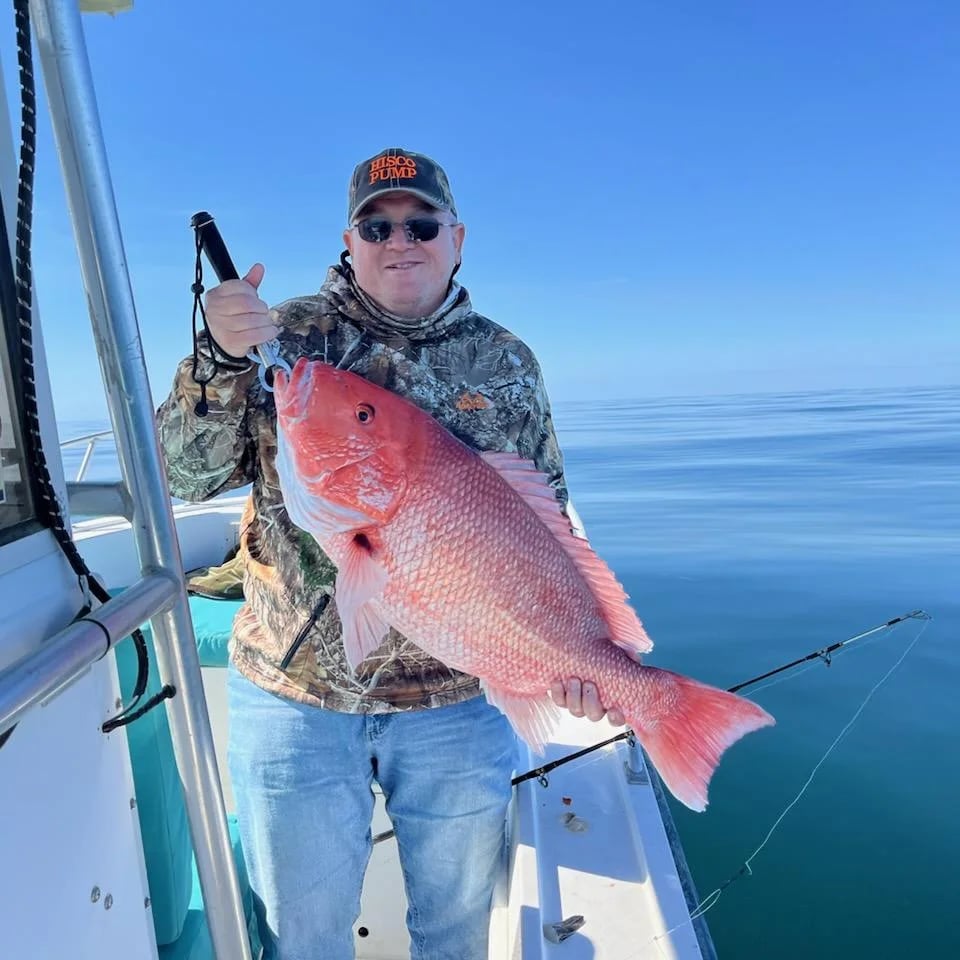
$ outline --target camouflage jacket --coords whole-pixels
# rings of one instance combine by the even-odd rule
[[[203,501],[226,491],[253,483],[241,529],[245,601],[234,623],[230,654],[238,670],[265,689],[298,701],[347,712],[380,713],[454,703],[479,695],[478,680],[444,666],[392,629],[383,645],[352,673],[345,659],[334,595],[335,568],[310,535],[293,525],[285,511],[276,473],[276,417],[272,394],[262,388],[255,364],[218,357],[216,370],[209,358],[210,345],[202,338],[198,378],[207,380],[208,414],[199,418],[194,409],[200,395],[191,357],[179,364],[171,393],[158,410],[158,426],[172,494],[189,501]],[[530,349],[513,334],[472,310],[467,290],[455,284],[445,304],[430,317],[414,322],[383,313],[355,284],[348,267],[332,267],[319,293],[278,304],[281,354],[292,364],[299,355],[322,359],[350,370],[413,401],[475,450],[514,451],[533,460],[548,476],[562,503],[568,502],[562,463],[539,366]]]

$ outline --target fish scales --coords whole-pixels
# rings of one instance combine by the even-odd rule
[[[708,783],[723,751],[745,734],[775,721],[758,705],[687,677],[638,662],[652,644],[614,575],[582,537],[575,536],[543,474],[514,454],[474,452],[412,403],[356,375],[301,358],[290,375],[277,374],[278,445],[277,470],[291,520],[312,534],[337,567],[336,598],[347,656],[354,668],[380,644],[391,626],[448,666],[479,677],[487,698],[507,715],[519,735],[541,751],[557,714],[547,692],[553,682],[573,676],[595,682],[603,706],[622,710],[672,793],[695,811],[706,808]]]

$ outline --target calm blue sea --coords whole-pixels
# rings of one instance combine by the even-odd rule
[[[595,548],[617,572],[656,643],[649,661],[725,687],[919,607],[934,617],[904,660],[873,696],[761,852],[751,860],[752,874],[732,882],[706,916],[722,959],[789,960],[960,956],[960,931],[954,919],[960,845],[960,388],[927,388],[555,405],[555,422],[565,452],[570,489]],[[779,721],[776,727],[747,737],[727,753],[712,783],[710,808],[698,816],[675,804],[673,813],[702,896],[737,874],[869,693],[916,638],[923,624],[909,620],[785,680],[752,694]],[[101,423],[63,423],[62,439],[103,427]],[[112,460],[98,455],[93,479],[109,476]],[[79,450],[67,456],[69,476],[80,458]]]

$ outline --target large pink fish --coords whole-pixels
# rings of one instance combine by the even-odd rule
[[[672,793],[694,811],[706,808],[708,782],[724,750],[745,734],[775,721],[756,704],[672,672],[639,664],[639,655],[653,646],[615,577],[584,538],[574,535],[552,489],[533,464],[509,453],[476,453],[411,402],[354,374],[301,357],[289,376],[278,372],[274,384],[279,427],[277,465],[286,508],[293,522],[313,535],[338,568],[335,593],[347,658],[354,668],[381,644],[390,625],[448,666],[479,677],[487,699],[508,717],[518,734],[541,751],[558,714],[547,692],[553,680],[576,676],[596,683],[602,704],[620,708]]]

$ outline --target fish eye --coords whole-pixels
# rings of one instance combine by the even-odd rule
[[[362,423],[367,423],[373,420],[375,413],[374,408],[370,405],[365,403],[361,403],[357,405],[355,413],[358,420]]]

